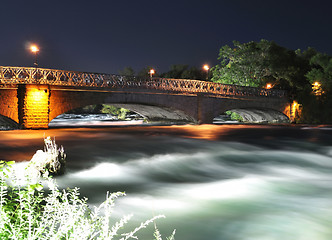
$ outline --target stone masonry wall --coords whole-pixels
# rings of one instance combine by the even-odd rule
[[[18,113],[19,123],[21,127],[29,129],[48,128],[49,118],[49,85],[20,85],[18,88],[18,103],[19,109]]]
[[[5,89],[0,89],[0,115],[6,116],[7,117],[13,120],[18,123],[18,105],[17,90],[14,86],[13,88]]]
[[[148,105],[170,109],[183,111],[185,114],[198,123],[208,123],[212,122],[213,118],[228,109],[239,108],[273,109],[284,112],[285,106],[290,106],[286,99],[241,98],[237,99],[229,98],[220,98],[203,94],[196,95],[194,94],[173,94],[162,92],[152,92],[142,91],[135,89],[126,89],[125,91],[121,89],[113,89],[109,91],[102,89],[78,88],[71,87],[42,85],[36,84],[22,84],[0,89],[0,114],[9,118],[19,123],[22,128],[33,129],[48,128],[48,123],[55,117],[70,110],[92,104],[108,103],[123,104],[135,104]]]

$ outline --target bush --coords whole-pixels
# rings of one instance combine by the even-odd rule
[[[81,240],[88,239],[118,239],[122,240],[131,239],[138,239],[135,235],[138,231],[142,229],[159,218],[164,218],[162,215],[151,218],[130,232],[126,233],[120,233],[120,229],[129,221],[132,216],[126,216],[121,219],[112,226],[110,226],[110,217],[117,198],[126,194],[119,192],[106,195],[106,200],[99,206],[92,209],[88,206],[86,198],[81,198],[78,188],[66,190],[59,190],[54,179],[48,176],[47,170],[38,182],[32,182],[27,176],[25,185],[15,184],[15,172],[12,167],[14,162],[8,162],[0,161],[0,239],[4,240],[11,239],[27,239],[31,240],[36,239],[77,239]],[[161,236],[158,229],[155,224],[155,239],[162,240]],[[45,193],[41,180],[48,186],[48,194]],[[9,176],[13,176],[11,180],[14,184],[8,184]],[[172,235],[167,239],[174,240],[175,229]]]
[[[226,111],[226,115],[230,116],[231,120],[237,121],[239,122],[243,122],[243,118],[237,113],[230,111]]]
[[[116,106],[105,104],[103,104],[103,107],[101,111],[102,113],[111,114],[118,117],[119,120],[125,120],[127,115],[130,111],[128,109],[115,107]]]

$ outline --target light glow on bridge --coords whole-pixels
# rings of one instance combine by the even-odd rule
[[[49,120],[49,91],[47,87],[43,87],[34,85],[30,85],[22,90],[24,95],[23,102],[24,100],[24,105],[22,109],[22,125],[26,128],[47,128]]]
[[[36,89],[29,89],[29,94],[27,94],[27,101],[30,102],[39,102],[48,101],[48,97],[47,92],[46,94],[44,90]]]

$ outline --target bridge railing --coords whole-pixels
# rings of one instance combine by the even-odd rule
[[[14,67],[0,66],[0,85],[9,84],[44,84],[64,86],[90,87],[113,88],[135,88],[159,90],[172,92],[191,93],[203,93],[216,94],[226,96],[236,96],[240,97],[251,96],[284,97],[286,96],[286,92],[282,90],[268,89],[221,84],[212,82],[195,80],[181,79],[153,78],[147,78],[126,76],[110,74],[80,72],[60,70],[28,67]]]

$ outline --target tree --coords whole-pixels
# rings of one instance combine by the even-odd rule
[[[255,42],[251,42],[248,44],[241,44],[237,41],[233,41],[234,49],[227,45],[224,46],[220,49],[218,61],[219,59],[221,61],[220,65],[215,66],[212,70],[213,77],[212,77],[211,81],[227,84],[233,84],[245,86],[259,86],[259,81],[257,81],[256,72],[254,71],[256,63],[255,62],[259,53]]]
[[[219,59],[221,63],[212,69],[212,81],[227,84],[233,84],[245,86],[262,87],[266,85],[266,83],[271,83],[276,88],[290,89],[305,85],[304,72],[307,68],[308,62],[304,61],[302,57],[296,54],[296,52],[280,46],[273,42],[262,39],[260,42],[241,43],[237,41],[232,42],[234,46],[233,48],[227,45],[221,48],[219,54]]]
[[[135,74],[135,72],[132,67],[128,66],[129,67],[125,67],[123,70],[119,70],[119,74],[121,75],[128,76],[134,76]]]
[[[102,107],[101,113],[107,114],[111,114],[118,117],[119,120],[125,120],[127,115],[130,111],[130,110],[123,108],[116,107],[112,105],[107,104],[103,104],[103,109]]]
[[[305,75],[310,82],[311,84],[315,85],[315,83],[320,85],[322,89],[322,91],[329,93],[331,91],[332,87],[332,57],[325,54],[319,53],[318,53],[311,57],[310,61],[310,65],[312,66],[311,70]]]
[[[181,64],[173,64],[175,65],[171,65],[170,70],[167,72],[162,74],[161,77],[179,79],[187,79],[202,80],[204,75],[203,71],[195,67],[189,67],[189,65]]]
[[[205,80],[206,78],[206,73],[201,69],[196,68],[198,67],[191,67],[187,69],[187,70],[183,72],[182,77],[184,79],[188,79],[201,80]]]
[[[332,99],[331,95],[332,89],[332,57],[325,54],[316,52],[316,54],[312,55],[310,61],[311,68],[305,76],[312,85],[311,94],[308,94],[307,98],[303,99],[306,107],[303,117],[307,122],[328,123],[332,123]]]
[[[190,66],[183,64],[175,64],[170,66],[170,70],[162,75],[162,77],[168,78],[181,79],[183,74],[188,68]]]
[[[146,78],[150,77],[150,74],[149,73],[151,69],[155,69],[154,68],[150,66],[146,66],[148,67],[145,67],[139,71],[137,75],[140,77],[142,77]],[[152,76],[157,77],[158,75],[158,73],[156,73]]]
[[[259,42],[251,42],[242,44],[236,41],[233,42],[233,47],[226,45],[221,48],[219,55],[220,64],[216,66],[212,69],[213,76],[212,81],[227,84],[233,84],[245,86],[262,87],[267,83],[271,83],[274,88],[286,89],[291,100],[297,100],[302,106],[301,122],[310,123],[332,123],[332,57],[318,52],[313,48],[309,48],[305,51],[297,50],[295,51],[284,48],[271,41],[262,40]]]

